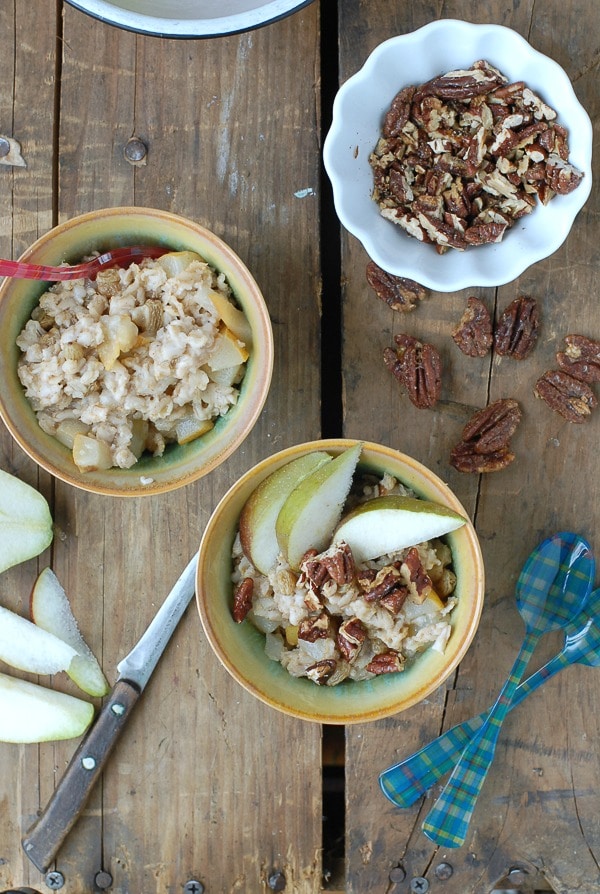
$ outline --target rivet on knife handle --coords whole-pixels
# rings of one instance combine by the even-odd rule
[[[78,818],[126,721],[140,696],[138,689],[123,679],[116,683],[92,727],[81,741],[73,758],[44,810],[28,832],[22,843],[27,856],[41,872],[45,872],[52,863],[61,845]]]

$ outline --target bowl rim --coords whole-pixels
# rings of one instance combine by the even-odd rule
[[[567,73],[555,60],[533,48],[523,36],[507,26],[447,18],[431,22],[409,33],[392,36],[376,46],[359,69],[342,84],[334,99],[331,125],[323,145],[323,162],[331,182],[336,213],[344,228],[360,241],[370,258],[389,273],[410,277],[432,289],[448,292],[470,287],[503,285],[515,279],[530,266],[554,253],[567,238],[575,218],[589,197],[592,187],[591,167],[593,131],[589,116],[577,97]],[[575,158],[572,145],[570,159],[585,175],[581,184],[570,195],[558,197],[544,207],[539,202],[532,213],[512,227],[500,243],[473,248],[463,252],[451,251],[439,256],[433,246],[420,243],[383,218],[371,197],[372,175],[367,157],[380,135],[382,118],[396,92],[408,83],[419,81],[420,77],[390,80],[382,87],[382,72],[386,65],[397,68],[418,51],[429,68],[428,78],[459,65],[471,64],[484,51],[478,45],[487,40],[492,48],[485,57],[511,79],[518,79],[516,71],[540,71],[552,76],[553,94],[529,73],[523,79],[553,105],[554,96],[564,98],[555,104],[559,122],[567,126],[570,134],[577,133]],[[455,61],[462,52],[462,62],[436,63],[430,47],[442,43]],[[366,109],[365,118],[357,123],[353,116],[355,108]],[[501,57],[509,45],[514,51],[515,62]],[[408,248],[399,255],[397,245],[403,247],[409,239]],[[368,101],[376,93],[372,110]],[[540,221],[542,226],[530,226]]]
[[[253,10],[205,18],[176,17],[172,18],[122,8],[110,0],[67,0],[69,5],[98,20],[131,32],[164,38],[196,39],[222,36],[245,32],[276,22],[309,5],[314,0],[268,0]]]
[[[251,431],[262,411],[270,388],[274,362],[274,339],[268,310],[262,293],[252,273],[233,249],[216,234],[197,222],[172,212],[141,206],[117,206],[84,213],[68,219],[44,233],[21,254],[19,261],[59,264],[69,254],[68,239],[73,231],[79,231],[78,245],[82,245],[86,233],[93,233],[101,220],[108,228],[113,220],[127,227],[124,236],[99,233],[99,244],[124,244],[132,239],[133,228],[139,225],[145,233],[138,241],[162,244],[157,235],[147,236],[150,227],[165,229],[164,244],[172,246],[178,240],[178,250],[185,246],[185,237],[212,266],[218,266],[212,257],[223,259],[228,266],[227,279],[237,297],[235,282],[243,281],[251,303],[243,309],[249,315],[255,342],[260,344],[260,363],[249,363],[238,401],[208,435],[193,445],[198,449],[208,446],[207,457],[197,468],[194,464],[195,449],[181,449],[183,458],[174,476],[168,468],[147,473],[143,463],[128,470],[113,469],[95,473],[79,473],[75,466],[65,469],[58,455],[66,450],[40,428],[29,404],[7,354],[13,345],[3,345],[0,351],[0,373],[15,380],[16,397],[13,402],[8,387],[0,392],[0,417],[17,443],[32,460],[56,478],[83,491],[107,496],[128,497],[151,496],[183,487],[205,476],[235,452]],[[38,281],[6,278],[0,286],[0,320],[8,313],[7,303],[11,296],[30,289],[39,289],[38,295],[51,284]],[[251,403],[243,404],[243,387],[247,376],[247,387],[254,389]],[[50,457],[44,452],[44,442],[51,449]],[[170,239],[168,225],[176,228]],[[25,419],[18,407],[25,407]],[[199,250],[200,243],[207,251]]]
[[[221,665],[244,689],[265,704],[289,716],[308,721],[333,725],[360,723],[384,718],[408,709],[425,699],[445,682],[465,656],[475,636],[483,608],[485,592],[485,572],[479,540],[468,514],[454,493],[437,475],[417,460],[393,448],[358,438],[325,438],[293,445],[266,457],[250,469],[227,490],[213,511],[204,530],[199,547],[196,577],[196,603],[204,633]],[[227,512],[235,511],[236,519],[251,492],[272,472],[297,456],[316,450],[339,452],[361,442],[365,456],[359,464],[385,466],[386,462],[402,465],[405,470],[404,481],[419,480],[418,491],[429,487],[439,500],[465,516],[467,523],[448,536],[456,548],[455,562],[473,568],[472,603],[464,609],[469,611],[460,640],[455,642],[451,656],[444,667],[445,657],[428,650],[418,657],[419,667],[427,663],[431,677],[424,685],[417,681],[407,695],[403,693],[403,680],[399,696],[383,704],[375,698],[370,708],[360,713],[343,703],[333,712],[318,707],[320,693],[326,694],[329,704],[337,700],[330,693],[349,691],[343,689],[345,684],[335,687],[317,687],[309,681],[291,677],[281,666],[264,656],[264,635],[252,628],[249,635],[257,640],[260,648],[255,664],[268,673],[275,665],[282,679],[273,678],[267,685],[251,680],[239,670],[230,654],[233,644],[238,655],[245,640],[243,633],[244,625],[235,624],[230,615],[231,586],[223,580],[218,599],[216,579],[221,565],[231,556],[232,532],[226,521]],[[298,697],[299,704],[293,704],[287,689],[309,688]],[[219,632],[223,615],[227,618],[228,629],[224,637]],[[369,686],[373,681],[351,682],[350,686]],[[356,691],[352,689],[346,702],[351,703]],[[210,548],[213,543],[218,543],[218,555]],[[389,678],[403,675],[384,675]]]

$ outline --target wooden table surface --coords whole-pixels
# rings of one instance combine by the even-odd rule
[[[114,894],[189,891],[195,878],[209,894],[266,893],[273,872],[283,873],[289,894],[432,891],[438,894],[489,894],[514,867],[521,868],[521,889],[596,894],[600,888],[600,687],[596,670],[572,666],[508,718],[464,847],[441,852],[419,830],[435,793],[404,812],[392,807],[378,790],[377,773],[451,725],[488,707],[515,656],[524,629],[514,604],[514,582],[527,555],[542,538],[559,530],[579,531],[600,551],[599,410],[583,425],[570,425],[533,397],[533,382],[548,368],[568,331],[600,338],[597,292],[600,263],[600,219],[596,187],[562,248],[506,286],[428,296],[412,314],[399,315],[376,298],[365,282],[366,253],[338,224],[320,162],[333,94],[382,40],[443,17],[509,25],[565,68],[594,123],[598,120],[598,0],[445,0],[329,0],[316,1],[291,16],[254,32],[200,41],[140,37],[94,20],[60,1],[14,0],[0,4],[0,134],[19,140],[26,167],[0,165],[0,256],[15,257],[57,222],[102,207],[133,204],[167,209],[201,222],[227,241],[250,267],[264,292],[274,328],[276,360],[271,392],[260,420],[239,451],[205,479],[171,494],[132,501],[87,495],[54,480],[25,457],[4,428],[0,431],[0,465],[38,488],[49,500],[57,528],[53,545],[45,554],[1,575],[0,602],[25,614],[32,581],[50,563],[67,590],[83,631],[112,683],[117,662],[135,642],[196,547],[212,508],[231,483],[255,462],[281,448],[322,435],[376,440],[416,456],[450,484],[471,515],[481,540],[487,575],[486,600],[479,633],[455,677],[422,704],[394,718],[337,731],[282,716],[248,696],[221,668],[206,641],[194,606],[189,608],[91,799],[57,858],[66,894],[97,891],[100,870],[111,875]],[[0,747],[0,889],[50,889],[24,854],[19,841],[62,774],[76,742]],[[449,335],[471,294],[477,294],[496,316],[516,295],[538,298],[544,323],[533,356],[521,365],[502,358],[466,359]],[[525,415],[513,442],[517,460],[505,471],[484,476],[458,474],[448,463],[449,453],[470,413],[499,397],[516,397]],[[382,353],[400,330],[431,340],[440,350],[445,370],[441,400],[433,411],[413,408],[383,365]],[[128,163],[123,150],[133,136],[148,146],[144,165]],[[559,635],[545,639],[533,661],[546,660],[561,643]],[[336,807],[336,785],[341,788],[345,766],[345,812]],[[401,864],[407,878],[394,884],[389,873]],[[453,867],[450,879],[438,878],[441,861]],[[71,692],[69,681],[56,677],[52,685]]]

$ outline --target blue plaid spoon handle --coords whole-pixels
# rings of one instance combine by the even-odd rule
[[[382,772],[379,777],[380,786],[387,798],[399,807],[407,807],[413,804],[442,777],[452,770],[467,745],[483,725],[489,714],[488,710],[471,719],[456,725],[415,753],[404,760]],[[509,709],[511,710],[546,681],[573,662],[565,652],[561,651],[525,681],[519,685]],[[598,640],[598,648],[600,651],[600,634]]]

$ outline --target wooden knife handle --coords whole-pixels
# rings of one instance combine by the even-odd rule
[[[54,860],[62,844],[81,813],[94,785],[102,771],[105,763],[140,695],[139,689],[124,680],[116,683],[93,724],[84,736],[44,810],[23,838],[22,843],[26,855],[41,872],[45,873]]]

